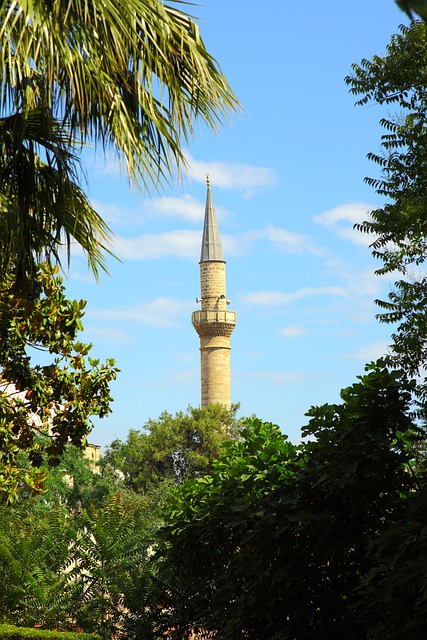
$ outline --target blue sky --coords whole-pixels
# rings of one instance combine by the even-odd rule
[[[199,343],[190,319],[200,293],[198,265],[206,188],[204,175],[209,172],[227,265],[227,294],[239,321],[231,340],[232,400],[241,403],[241,415],[255,414],[278,425],[296,442],[307,419],[304,415],[310,406],[339,401],[339,390],[353,383],[367,362],[385,353],[391,329],[376,322],[374,299],[386,295],[392,283],[372,275],[377,264],[371,259],[367,238],[351,229],[382,201],[362,179],[377,174],[377,167],[366,159],[366,153],[379,150],[381,108],[374,106],[357,107],[344,82],[352,63],[384,52],[391,35],[407,20],[392,0],[360,0],[351,4],[341,0],[294,2],[279,0],[261,3],[250,0],[205,0],[201,6],[188,7],[200,20],[201,33],[210,52],[216,57],[245,110],[216,135],[201,126],[186,150],[191,169],[180,185],[166,189],[162,198],[132,191],[113,158],[85,153],[89,196],[115,233],[112,249],[123,262],[109,261],[110,277],[102,275],[99,285],[88,275],[85,260],[75,251],[67,281],[68,297],[87,299],[84,340],[94,342],[93,354],[101,358],[114,357],[121,372],[112,387],[112,415],[96,424],[90,440],[104,446],[116,438],[125,439],[130,428],[141,429],[148,418],[157,418],[163,410],[174,412],[200,403]]]

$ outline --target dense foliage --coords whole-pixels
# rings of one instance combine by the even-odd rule
[[[113,456],[94,470],[80,448],[69,445],[60,456],[58,466],[50,469],[45,485],[45,493],[7,505],[0,505],[0,620],[31,626],[35,624],[50,628],[94,630],[107,640],[121,632],[126,638],[140,639],[142,631],[151,630],[151,621],[145,614],[158,580],[149,559],[161,519],[158,510],[159,503],[163,503],[171,481],[170,475],[154,477],[149,467],[135,465],[124,478],[113,465]],[[162,438],[168,439],[170,453],[180,442],[178,424],[190,424],[202,435],[211,428],[212,434],[207,439],[212,448],[196,447],[186,452],[190,461],[194,453],[198,465],[186,465],[186,478],[193,477],[207,470],[212,461],[214,442],[217,451],[227,435],[237,437],[238,422],[235,418],[236,406],[231,412],[222,407],[209,407],[171,416],[166,420],[164,413],[157,422],[152,420],[154,434],[161,424],[161,431],[151,443],[150,453],[160,458],[165,454]],[[137,493],[126,486],[132,484],[133,472],[142,488],[150,486],[150,490]],[[29,468],[22,451],[18,459],[23,468]],[[47,461],[40,468],[46,469]]]
[[[154,639],[169,629],[170,637],[182,638],[189,629],[202,629],[220,639],[311,640],[316,637],[335,639],[421,638],[427,631],[425,616],[426,585],[422,578],[427,560],[424,543],[417,551],[417,561],[411,554],[416,540],[425,540],[425,477],[414,472],[412,449],[420,436],[409,415],[412,385],[401,372],[389,370],[381,361],[351,387],[342,392],[343,404],[311,408],[309,425],[302,432],[308,439],[297,447],[289,443],[276,426],[255,419],[247,421],[242,441],[226,443],[223,455],[213,465],[211,476],[192,480],[173,490],[166,514],[166,526],[162,529],[157,568],[162,582],[152,609]],[[402,547],[405,521],[409,521],[412,535]]]
[[[390,370],[384,361],[377,362],[354,385],[342,391],[342,403],[311,408],[303,442],[294,446],[275,426],[252,417],[231,438],[223,437],[218,460],[208,462],[209,475],[202,475],[202,467],[194,466],[188,479],[173,475],[154,477],[151,468],[137,465],[140,494],[124,486],[131,483],[132,474],[124,478],[114,472],[111,457],[100,473],[92,474],[79,449],[70,448],[50,475],[45,495],[0,508],[0,620],[31,626],[96,631],[106,640],[120,633],[129,640],[170,638],[180,639],[192,630],[223,640],[306,640],[319,637],[354,640],[417,640],[427,633],[425,617],[427,552],[426,491],[427,470],[422,455],[422,434],[411,418],[411,396],[414,385],[402,371]],[[175,421],[162,415],[147,437],[161,427],[163,437],[176,434]],[[212,423],[216,407],[201,410],[207,423]],[[196,409],[182,419],[191,421],[198,415]],[[165,452],[158,439],[157,444],[159,455]]]

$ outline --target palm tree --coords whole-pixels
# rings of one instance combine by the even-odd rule
[[[192,136],[195,121],[199,120],[215,130],[239,106],[218,65],[206,49],[193,19],[178,9],[159,0],[3,0],[1,5],[0,52],[0,91],[1,145],[16,144],[0,160],[1,215],[12,243],[13,255],[19,268],[26,267],[20,257],[40,254],[40,248],[56,255],[63,233],[68,247],[71,237],[84,245],[93,266],[99,264],[109,230],[84,197],[76,179],[76,149],[88,141],[101,145],[103,150],[111,149],[124,163],[130,180],[150,190],[153,184],[157,188],[185,165],[181,144]],[[60,205],[52,207],[52,198],[42,192],[49,188],[44,175],[46,169],[54,185],[53,192],[61,187],[63,196],[72,192],[71,204],[66,211]],[[21,185],[25,196],[21,201],[7,183],[17,178],[27,183]],[[53,136],[33,132],[36,115],[40,126],[43,118]],[[13,171],[23,169],[16,161],[17,156],[26,163],[25,172],[17,175]]]

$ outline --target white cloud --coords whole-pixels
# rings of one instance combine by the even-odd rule
[[[112,249],[113,253],[122,259],[135,260],[145,260],[156,259],[168,256],[173,256],[181,258],[188,258],[194,261],[199,260],[202,237],[202,229],[198,230],[177,230],[160,233],[143,234],[134,238],[129,238],[122,236],[117,236],[113,238]],[[254,242],[263,235],[258,232],[249,232],[234,235],[228,234],[221,234],[221,239],[226,259],[230,257],[240,256],[250,251]]]
[[[146,234],[133,238],[127,238],[120,236],[115,237],[112,246],[112,250],[119,258],[131,260],[146,260],[159,258],[167,256],[174,256],[182,258],[198,259],[200,253],[201,239],[201,231],[185,230],[177,230],[156,234]]]
[[[332,225],[343,220],[353,224],[365,220],[369,217],[369,213],[374,207],[365,203],[352,203],[338,206],[314,217],[315,222],[327,225]]]
[[[267,306],[283,306],[299,299],[320,295],[328,295],[346,297],[346,292],[342,287],[336,286],[329,286],[327,287],[306,287],[290,293],[283,293],[283,292],[267,290],[249,293],[242,296],[242,302],[249,304]]]
[[[164,232],[143,234],[135,237],[128,237],[117,235],[113,237],[111,249],[114,254],[123,259],[136,260],[147,260],[170,256],[198,260],[200,252],[202,236],[202,228],[197,230],[183,229]],[[253,245],[260,240],[265,239],[271,242],[279,249],[291,254],[308,252],[318,256],[324,257],[329,255],[328,251],[315,245],[308,236],[288,231],[282,228],[269,226],[264,229],[235,234],[221,233],[221,239],[226,259],[245,254],[252,250]],[[148,213],[152,212],[186,217],[193,222],[202,222],[204,213],[202,205],[198,206],[197,201],[192,199],[186,199],[166,198],[162,205],[161,198],[147,208]],[[228,215],[227,211],[223,210],[223,216]],[[185,210],[186,202],[189,206],[187,212]]]
[[[139,305],[116,309],[110,309],[94,310],[88,311],[86,315],[92,318],[96,317],[104,320],[127,321],[136,323],[161,327],[171,327],[179,325],[178,319],[181,315],[190,313],[195,303],[182,301],[177,299],[164,297]]]
[[[308,252],[318,256],[324,257],[329,255],[328,251],[315,245],[308,236],[292,232],[282,228],[269,226],[263,229],[251,231],[233,235],[229,234],[221,234],[221,238],[225,256],[239,256],[249,252],[255,243],[261,240],[265,239],[271,242],[276,248],[289,254],[303,253]]]
[[[383,356],[387,354],[389,350],[389,343],[385,340],[378,340],[368,345],[362,346],[355,352],[346,354],[342,356],[343,358],[354,359],[360,359],[366,362],[374,361]]]
[[[340,237],[347,239],[356,244],[365,246],[369,246],[375,239],[371,234],[365,234],[353,228],[353,224],[362,222],[369,219],[369,212],[375,208],[373,206],[365,203],[352,203],[350,204],[340,205],[314,217],[314,221],[330,228]]]
[[[282,385],[302,380],[304,376],[300,373],[285,372],[263,371],[259,371],[255,372],[251,372],[247,374],[247,377],[252,378],[265,379],[270,382],[275,384]]]
[[[289,325],[279,330],[278,335],[282,337],[293,338],[297,338],[307,334],[307,330],[303,327],[299,325]]]
[[[186,159],[189,164],[189,174],[195,181],[204,183],[208,174],[212,185],[221,188],[228,188],[242,191],[246,197],[252,196],[257,189],[264,187],[269,187],[277,184],[277,178],[275,173],[271,168],[246,164],[216,161],[199,161],[195,159],[187,152]]]

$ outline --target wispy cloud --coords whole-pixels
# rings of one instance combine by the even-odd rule
[[[282,337],[291,338],[298,338],[302,336],[307,334],[307,329],[299,325],[289,325],[282,328],[278,331],[278,335]]]
[[[198,230],[176,230],[156,234],[154,233],[144,234],[130,238],[118,235],[113,239],[112,248],[113,253],[122,259],[133,260],[148,260],[174,256],[181,258],[187,258],[194,261],[199,260],[202,236],[202,227]],[[263,234],[259,232],[246,232],[248,233],[233,234],[221,233],[221,240],[226,257],[236,257],[249,252],[254,244]]]
[[[375,207],[365,203],[352,203],[335,207],[321,214],[314,217],[315,222],[331,228],[338,236],[349,240],[354,243],[359,245],[368,246],[373,242],[374,238],[372,235],[365,234],[353,228],[355,223],[360,223],[369,219],[369,213]]]
[[[280,385],[288,384],[293,382],[297,382],[303,379],[304,375],[300,373],[292,372],[263,371],[256,371],[247,373],[247,377],[251,378],[264,379],[272,383]]]
[[[366,362],[374,361],[388,353],[389,349],[388,350],[389,345],[388,341],[384,340],[378,340],[370,344],[363,346],[356,351],[352,353],[343,354],[342,358],[354,359],[358,359],[362,360]]]
[[[140,305],[115,309],[92,310],[87,312],[87,316],[93,318],[100,318],[104,321],[108,320],[133,322],[134,323],[162,327],[174,327],[180,324],[179,320],[182,315],[187,314],[193,309],[194,303],[171,298],[162,297]]]
[[[327,287],[306,287],[290,293],[283,293],[283,292],[267,290],[249,293],[242,296],[242,302],[248,304],[266,306],[283,306],[300,299],[320,295],[322,296],[327,295],[346,297],[346,292],[344,288],[339,286],[329,286]]]
[[[142,215],[140,210],[125,208],[113,203],[106,203],[96,200],[92,200],[91,204],[95,209],[107,223],[110,227],[129,227],[142,222]]]
[[[277,250],[290,254],[295,254],[310,253],[320,257],[326,257],[330,255],[329,251],[315,244],[309,236],[303,234],[299,234],[282,228],[270,225],[265,228],[232,235],[233,234],[221,234],[224,251],[227,256],[237,256],[245,254],[252,250],[254,244],[260,241],[265,240],[272,243]]]
[[[209,176],[212,184],[220,188],[227,188],[242,191],[245,197],[250,197],[259,189],[265,187],[271,187],[277,183],[277,178],[275,173],[271,168],[246,164],[217,161],[206,161],[196,160],[187,151],[186,158],[190,167],[189,173],[192,179],[198,182],[205,182],[207,173]]]
[[[173,355],[177,360],[182,362],[189,363],[193,363],[199,360],[199,358],[195,352],[183,351],[181,352],[174,352]]]
[[[172,372],[166,376],[166,381],[168,387],[171,384],[193,385],[194,386],[200,384],[200,373],[198,369],[185,369],[181,370],[177,370]]]
[[[201,224],[199,229],[184,229],[155,233],[142,234],[132,237],[117,235],[113,237],[111,249],[115,255],[122,259],[137,260],[148,260],[171,256],[195,260],[199,258],[202,234],[202,223],[205,206],[192,198],[167,198],[154,201],[147,207],[146,214],[174,215],[185,218],[189,221]],[[251,251],[256,243],[265,240],[272,243],[278,250],[289,254],[310,253],[320,257],[326,257],[330,255],[328,251],[314,243],[309,236],[289,231],[283,228],[268,226],[262,229],[233,234],[227,233],[220,233],[225,255],[229,257],[241,256]],[[138,214],[134,214],[134,220],[141,220]],[[229,215],[227,211],[223,210],[223,216]],[[117,207],[116,214],[120,216],[120,211]]]
[[[93,149],[93,163],[92,170],[95,174],[99,175],[108,176],[120,176],[123,171],[123,167],[119,157],[115,154],[111,152],[101,153],[97,153]]]
[[[308,252],[320,256],[324,256],[330,254],[327,250],[315,244],[309,236],[289,231],[283,228],[273,226],[269,225],[263,230],[259,232],[259,237],[264,237],[271,241],[278,248],[288,253],[301,253]]]
[[[110,343],[126,345],[133,343],[133,338],[125,331],[121,329],[110,327],[91,325],[85,326],[85,331],[91,338],[93,337],[97,340],[104,340]]]
[[[146,210],[148,213],[160,216],[164,216],[180,218],[193,222],[202,222],[204,215],[204,203],[194,198],[190,195],[185,195],[181,197],[165,197],[157,198],[148,203]]]
[[[199,257],[201,241],[201,231],[195,230],[177,230],[156,234],[146,234],[133,238],[126,238],[122,236],[118,236],[114,238],[112,250],[119,258],[131,260],[146,260],[159,258],[167,256],[174,256],[182,258],[189,258],[195,260]]]

